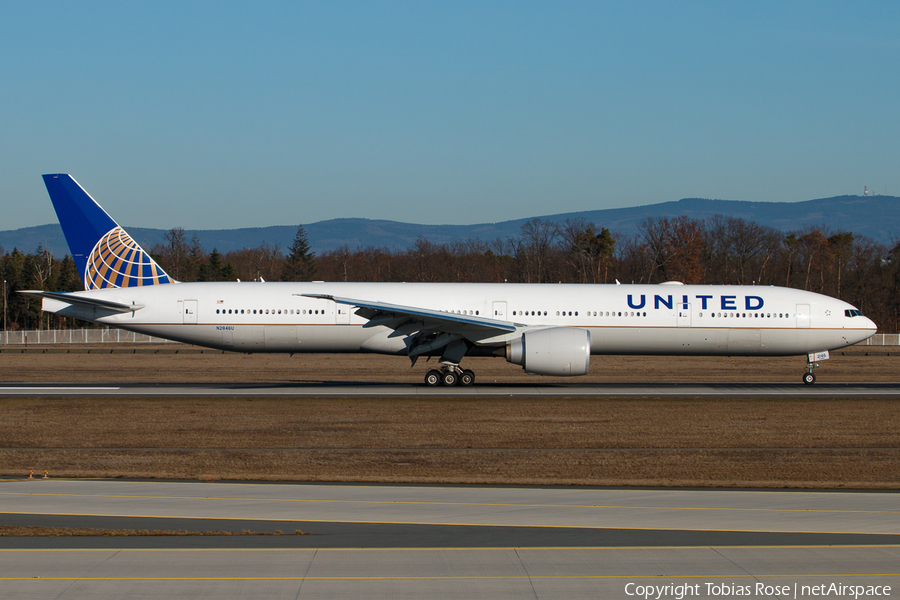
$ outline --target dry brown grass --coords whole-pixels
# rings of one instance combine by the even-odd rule
[[[426,482],[632,485],[847,487],[897,487],[900,482],[897,402],[887,399],[832,400],[828,399],[777,400],[655,399],[207,399],[52,398],[0,400],[0,463],[5,474],[50,471],[51,476]]]
[[[336,481],[849,488],[900,488],[900,405],[893,399],[615,399],[556,398],[552,399],[464,398],[432,399],[233,399],[42,398],[0,400],[0,473],[16,477],[48,469],[51,476]],[[95,345],[90,352],[0,352],[0,381],[161,382],[420,381],[428,364],[409,370],[407,359],[356,355],[233,355],[163,347],[159,354],[149,353],[98,355]],[[804,359],[595,357],[591,374],[582,381],[770,381],[798,382]],[[885,347],[840,351],[819,370],[820,381],[897,381],[900,352]],[[482,381],[543,383],[499,359],[466,359]]]

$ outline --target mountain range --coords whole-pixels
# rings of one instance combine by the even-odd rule
[[[849,231],[858,236],[867,236],[882,244],[893,246],[900,235],[900,198],[886,195],[871,196],[841,196],[797,202],[753,202],[691,198],[643,206],[564,213],[536,217],[545,221],[560,222],[570,219],[583,219],[610,230],[615,235],[635,235],[641,222],[650,217],[675,217],[684,215],[694,219],[705,219],[718,214],[741,218],[787,232],[817,227],[825,232]],[[347,245],[352,249],[369,247],[404,249],[412,246],[420,236],[437,245],[474,238],[487,241],[518,236],[523,226],[531,217],[499,222],[468,225],[431,225],[356,218],[333,219],[303,225],[312,250],[320,254]],[[222,253],[265,244],[278,245],[283,252],[291,246],[297,230],[297,224],[264,227],[215,230],[184,230],[188,241],[196,234],[206,252],[216,248]],[[17,248],[24,251],[33,251],[40,245],[60,256],[69,252],[59,224],[50,224],[0,232],[0,246],[7,251]],[[147,250],[157,244],[165,244],[165,230],[125,226],[126,230]]]

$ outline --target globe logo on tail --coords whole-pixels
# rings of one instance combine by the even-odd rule
[[[173,282],[165,272],[121,227],[117,226],[104,235],[94,246],[88,257],[84,275],[84,284],[85,290],[147,286]]]

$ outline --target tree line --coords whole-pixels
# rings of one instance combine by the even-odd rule
[[[293,245],[284,252],[279,246],[266,244],[223,254],[217,251],[205,252],[196,235],[189,241],[180,227],[166,233],[166,243],[150,247],[151,256],[178,281],[300,281],[582,283],[658,283],[677,280],[687,284],[774,285],[803,289],[841,298],[858,307],[885,332],[900,332],[900,245],[886,246],[851,232],[810,228],[787,233],[740,218],[718,215],[708,219],[652,217],[642,221],[636,235],[612,235],[608,229],[582,219],[555,223],[535,218],[526,222],[517,236],[489,241],[475,240],[438,244],[421,237],[408,249],[342,247],[317,254],[311,252],[303,226],[299,226]],[[0,252],[0,271],[8,282],[10,327],[67,326],[63,319],[40,314],[38,303],[13,293],[18,289],[69,291],[83,289],[70,256],[59,259],[40,247],[32,254]]]

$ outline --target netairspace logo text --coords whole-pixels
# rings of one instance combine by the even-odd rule
[[[667,599],[682,600],[703,595],[707,597],[754,597],[807,598],[832,596],[846,598],[885,597],[891,595],[891,587],[874,585],[849,585],[838,582],[815,585],[803,585],[795,583],[791,585],[768,585],[760,582],[750,585],[706,582],[696,584],[640,585],[633,583],[625,584],[625,595],[638,597],[648,600],[658,600]]]

